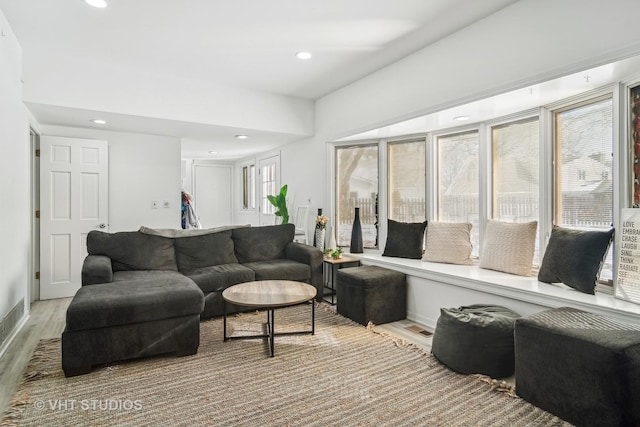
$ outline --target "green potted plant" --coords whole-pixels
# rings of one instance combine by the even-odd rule
[[[288,210],[286,204],[286,196],[288,187],[286,184],[281,187],[279,194],[275,195],[268,195],[267,198],[270,203],[276,208],[275,215],[282,217],[282,224],[287,224],[289,221],[289,217]]]
[[[340,259],[341,257],[342,252],[342,248],[338,247],[338,248],[334,250],[331,252],[331,256],[334,260],[336,259]]]

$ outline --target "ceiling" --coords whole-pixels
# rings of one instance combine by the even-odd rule
[[[0,8],[9,22],[23,50],[23,57],[45,56],[63,58],[79,58],[97,63],[114,64],[190,80],[301,99],[315,100],[386,66],[511,4],[517,0],[269,0],[188,0],[107,0],[108,6],[103,9],[92,8],[82,0],[0,0]],[[79,109],[73,106],[48,103],[34,103],[27,106],[42,125],[89,127],[88,120],[103,112],[108,123],[102,128],[108,130],[162,134],[183,138],[183,157],[215,157],[205,152],[216,150],[225,158],[238,158],[291,142],[300,136],[253,132],[249,141],[240,146],[233,139],[234,134],[250,132],[237,128]],[[294,55],[300,51],[310,51],[314,56],[308,60],[299,60]],[[23,74],[33,76],[35,70],[23,69]]]

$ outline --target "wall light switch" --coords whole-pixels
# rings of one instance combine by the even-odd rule
[[[163,203],[163,208],[170,208],[171,206],[170,207],[170,202],[168,200],[164,200]]]
[[[158,209],[158,201],[152,201],[151,204],[151,208],[154,209]]]

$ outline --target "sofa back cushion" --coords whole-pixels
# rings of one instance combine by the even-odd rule
[[[173,239],[140,233],[136,231],[128,232],[109,233],[93,230],[87,234],[87,250],[90,255],[104,255],[111,258],[113,271],[150,270],[177,270]]]
[[[228,230],[195,236],[175,238],[174,242],[177,265],[180,272],[186,272],[193,271],[200,268],[225,264],[239,263],[234,253],[234,244],[231,238],[231,231]]]
[[[232,230],[232,238],[234,242],[235,253],[239,262],[242,263],[271,260],[285,258],[285,249],[288,244],[293,241],[295,230],[294,224],[281,224],[281,225],[244,228],[240,228]]]

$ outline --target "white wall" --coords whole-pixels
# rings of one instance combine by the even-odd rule
[[[23,297],[26,303],[25,312],[29,310],[27,294],[30,250],[30,182],[29,131],[26,111],[22,103],[21,89],[21,49],[2,12],[0,10],[0,24],[4,37],[0,37],[0,170],[2,174],[0,181],[0,198],[2,205],[0,212],[0,234],[1,238],[0,251],[0,321]]]
[[[309,205],[308,232],[312,243],[315,224],[315,220],[318,208],[322,208],[324,214],[329,214],[329,206],[325,204],[324,191],[331,184],[331,180],[326,179],[325,163],[326,152],[324,143],[314,143],[311,139],[286,146],[281,149],[281,179],[283,184],[288,184],[288,191],[289,201],[288,206],[292,221],[295,214],[295,207],[301,205]]]
[[[181,180],[181,144],[178,138],[150,135],[114,132],[98,130],[51,126],[42,126],[42,134],[49,135],[100,139],[107,140],[109,144],[109,223],[111,232],[136,230],[143,226],[155,228],[180,228]],[[161,205],[156,209],[152,209],[151,204],[155,200]],[[170,208],[164,208],[162,204],[166,200],[170,202]]]
[[[393,64],[319,100],[316,106],[316,131],[318,135],[334,139],[460,104],[565,75],[631,55],[640,53],[640,32],[634,31],[640,11],[640,3],[636,0],[520,0],[496,13]]]

